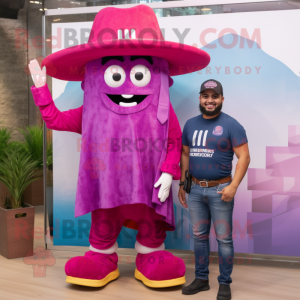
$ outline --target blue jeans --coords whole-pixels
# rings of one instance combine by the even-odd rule
[[[221,191],[224,187],[228,186],[231,182],[220,184],[213,187],[202,187],[199,185],[192,182],[191,190],[188,199],[188,207],[190,214],[191,223],[193,228],[193,232],[195,259],[196,268],[195,269],[196,278],[207,280],[209,272],[209,256],[210,252],[209,237],[212,218],[216,234],[216,238],[218,243],[218,258],[220,274],[218,277],[219,284],[228,284],[232,283],[231,275],[233,267],[234,250],[232,236],[232,219],[234,203],[234,198],[231,202],[226,202],[221,199],[222,194],[218,194],[217,191]]]

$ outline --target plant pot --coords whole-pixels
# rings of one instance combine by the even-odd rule
[[[28,252],[33,250],[33,244],[34,240],[33,237],[34,225],[35,209],[33,206],[26,204],[28,206],[24,208],[14,209],[6,209],[2,206],[0,209],[0,254],[6,258],[10,259],[15,258],[25,257],[28,253]],[[16,218],[16,216],[22,214],[27,214],[22,217]]]
[[[27,203],[33,206],[45,205],[44,204],[44,194],[43,177],[41,178],[36,180],[29,184],[29,186],[25,189],[24,194],[24,199],[25,203]],[[36,175],[38,172],[39,171],[36,171]]]

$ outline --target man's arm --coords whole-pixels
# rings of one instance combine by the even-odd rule
[[[180,166],[181,170],[181,180],[179,181],[183,182],[185,179],[185,174],[186,170],[189,170],[189,146],[187,146],[183,145],[181,156]],[[186,192],[183,190],[183,186],[180,186],[179,192],[178,195],[180,201],[183,206],[183,207],[187,208],[188,207],[187,205],[185,196]]]
[[[233,150],[238,159],[238,161],[236,165],[235,174],[231,184],[224,188],[221,192],[217,192],[223,194],[221,198],[221,200],[227,202],[231,201],[236,193],[237,189],[245,175],[247,171],[250,161],[250,156],[248,147],[248,143],[244,143],[244,144],[234,147],[233,146]]]

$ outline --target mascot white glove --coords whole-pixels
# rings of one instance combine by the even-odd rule
[[[171,174],[167,173],[162,173],[162,174],[159,179],[154,185],[155,189],[156,188],[160,185],[161,185],[158,195],[158,199],[159,198],[161,202],[163,202],[167,199],[169,195],[173,177],[172,176]]]
[[[28,65],[32,77],[33,83],[34,83],[36,88],[38,88],[44,86],[46,83],[46,69],[45,65],[41,71],[41,69],[39,64],[37,60],[36,59],[32,59]]]

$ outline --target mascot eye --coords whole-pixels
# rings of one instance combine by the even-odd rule
[[[138,87],[143,87],[147,85],[150,82],[151,78],[151,73],[149,69],[146,66],[142,65],[137,65],[131,69],[130,74],[130,78],[133,84]]]
[[[104,79],[107,85],[111,87],[118,87],[120,86],[125,82],[126,76],[125,72],[123,68],[117,65],[110,65],[106,70],[104,75]]]

